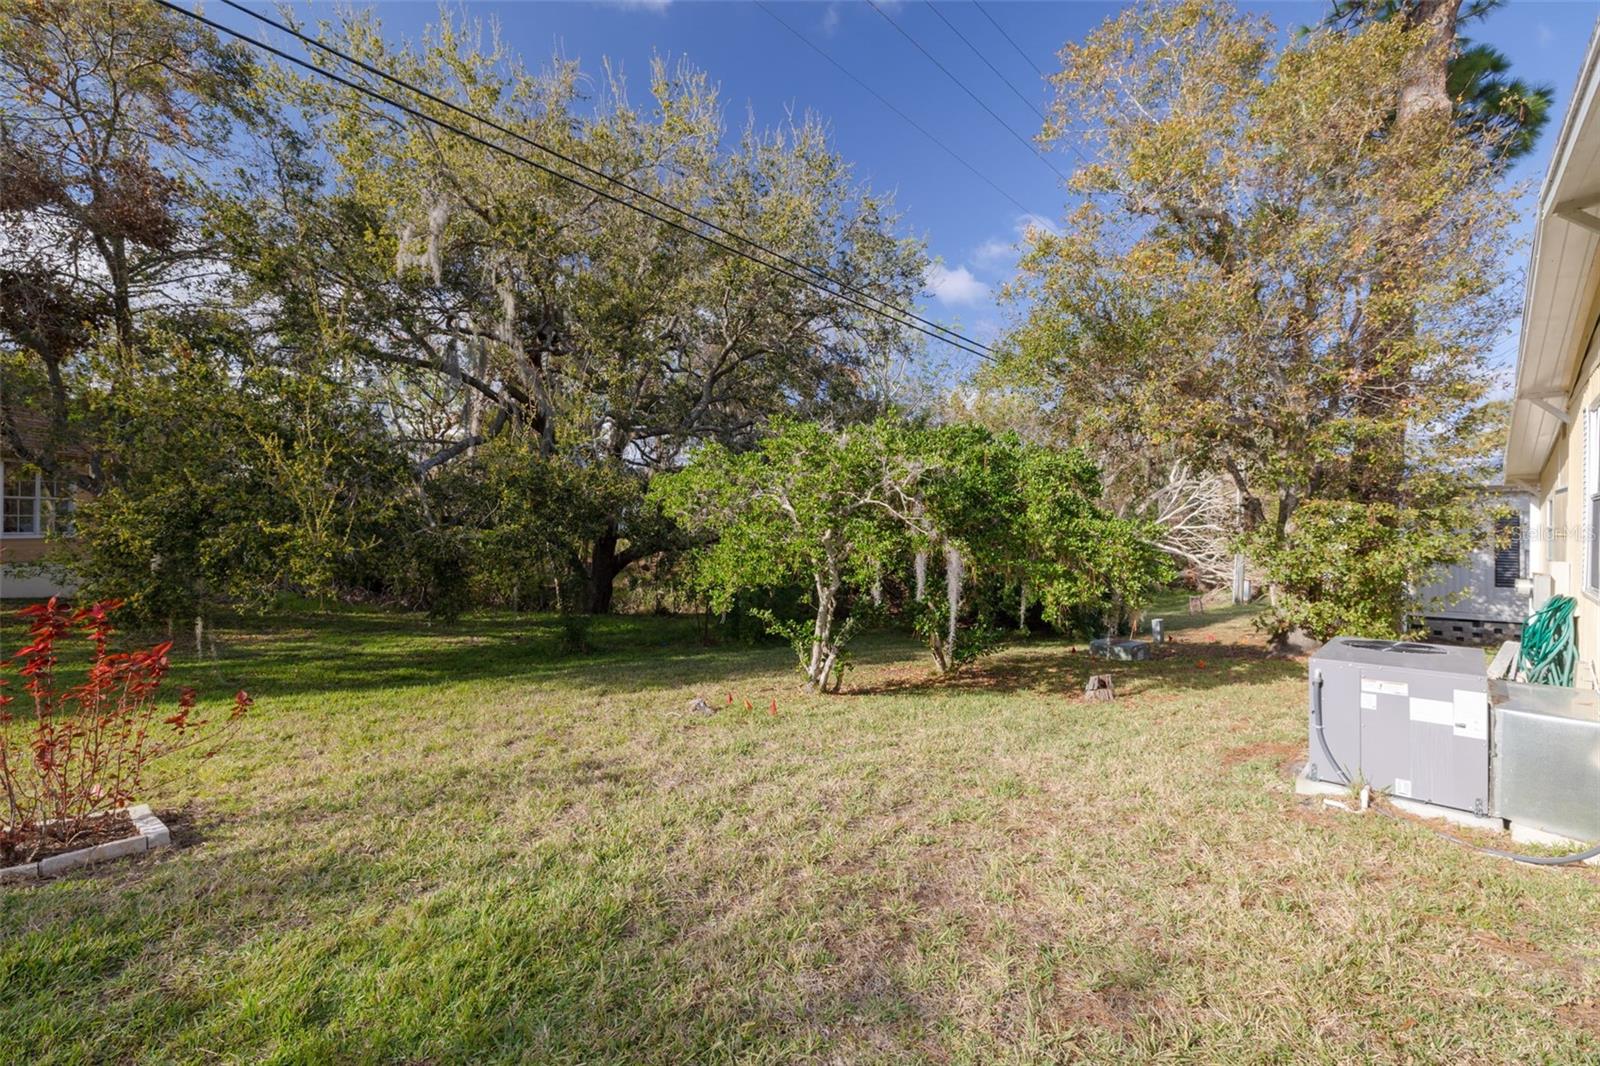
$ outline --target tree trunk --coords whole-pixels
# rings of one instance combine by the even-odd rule
[[[133,351],[134,329],[129,280],[129,272],[125,239],[119,236],[110,239],[110,257],[107,265],[111,278],[113,293],[113,306],[115,326],[119,343],[125,353]]]
[[[1405,14],[1406,29],[1421,29],[1425,37],[1422,46],[1408,57],[1402,69],[1403,82],[1398,102],[1397,123],[1402,129],[1414,121],[1430,116],[1450,116],[1455,108],[1447,87],[1448,65],[1453,55],[1456,38],[1456,24],[1461,0],[1418,0]]]
[[[832,630],[840,582],[837,573],[831,570],[816,576],[817,608],[807,675],[808,688],[821,691],[827,682],[827,672],[831,667],[836,651],[832,646]]]
[[[611,613],[615,579],[620,568],[617,551],[618,535],[614,524],[595,540],[587,575],[589,584],[587,609],[590,614],[604,614]]]
[[[1414,319],[1405,313],[1390,321],[1368,320],[1368,328],[1375,334],[1366,344],[1366,380],[1357,409],[1371,418],[1387,418],[1398,423],[1381,434],[1372,434],[1358,442],[1352,457],[1347,493],[1357,501],[1398,505],[1402,498],[1406,428],[1403,419],[1394,418],[1394,411],[1402,409],[1411,388],[1410,367],[1386,367],[1390,353],[1401,349],[1415,332]],[[1428,135],[1435,124],[1452,122],[1455,104],[1448,91],[1448,68],[1455,51],[1457,17],[1462,0],[1416,0],[1404,9],[1405,28],[1420,33],[1421,43],[1404,61],[1396,112],[1395,137]],[[1375,292],[1388,288],[1391,279],[1410,269],[1405,261],[1381,262],[1371,287]],[[1399,220],[1394,247],[1405,248],[1409,242],[1411,224],[1404,219]]]
[[[963,589],[963,569],[961,556],[954,545],[947,543],[945,547],[946,569],[946,580],[949,614],[945,647],[946,669],[953,669],[956,662],[956,644]]]

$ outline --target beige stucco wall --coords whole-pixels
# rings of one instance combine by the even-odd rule
[[[1585,574],[1583,455],[1583,415],[1586,410],[1600,406],[1600,373],[1595,372],[1600,361],[1600,347],[1592,343],[1583,361],[1574,389],[1564,403],[1570,421],[1558,438],[1541,473],[1537,496],[1541,515],[1554,499],[1553,528],[1542,528],[1530,557],[1530,573],[1550,575],[1553,594],[1574,596],[1576,602],[1576,621],[1579,659],[1575,683],[1581,687],[1599,686],[1600,678],[1600,597],[1584,588]],[[1553,539],[1565,536],[1565,562],[1551,559]],[[1590,536],[1600,535],[1600,530],[1591,530]]]

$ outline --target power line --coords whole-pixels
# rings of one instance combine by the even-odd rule
[[[634,211],[713,246],[792,279],[852,306],[992,362],[996,356],[986,345],[953,331],[947,336],[898,317],[883,307],[869,305],[717,239],[571,176],[527,156],[430,115],[367,86],[289,54],[278,48],[165,0],[153,0],[157,5],[201,23],[341,85],[386,104],[403,113],[521,162],[551,176],[577,186],[603,199]]]
[[[1026,216],[1036,214],[937,136],[899,108],[866,82],[776,13],[764,0],[755,0],[756,6],[799,40],[880,102],[884,106],[916,130],[1011,203]]]
[[[1069,180],[1038,148],[1034,143],[1014,129],[972,90],[880,7],[876,0],[865,0],[871,8],[960,88],[1014,138],[1031,152],[1064,182]]]
[[[902,315],[940,332],[943,336],[936,337],[961,348],[963,344],[980,348],[985,352],[971,352],[982,355],[988,351],[988,346],[908,309],[902,308],[859,287],[838,279],[811,265],[758,242],[600,170],[501,124],[449,101],[321,41],[232,0],[221,0],[225,5],[283,32],[420,97],[522,142],[548,155],[693,221],[727,237],[772,256],[825,282],[882,304],[896,315]],[[330,74],[322,68],[308,64],[279,52],[267,45],[199,16],[193,15],[239,39],[266,49],[297,64],[320,73]],[[357,89],[375,98],[399,106],[391,99],[369,91],[366,87],[355,85]],[[566,176],[529,160],[523,160],[557,176],[571,180]],[[186,14],[190,13],[162,0],[157,0],[164,6]],[[752,260],[766,266],[772,265],[747,255]],[[704,235],[684,229],[704,239]],[[426,122],[434,120],[419,114]],[[671,220],[657,219],[670,224]],[[623,204],[638,209],[636,205]]]
[[[982,3],[974,0],[974,5],[978,10],[1013,48],[1035,71],[1041,79],[1048,78],[1046,74],[994,18],[984,7]]]
[[[924,0],[925,6],[947,26],[1006,86],[1048,126],[1051,121],[1040,108],[1026,97],[972,42],[965,34],[940,12],[933,0]],[[1094,164],[1071,138],[1063,137],[1059,139],[1088,167]]]
[[[1049,122],[1044,113],[1034,102],[1029,99],[960,31],[938,8],[931,0],[924,0],[925,6],[959,38],[968,48],[975,55],[1001,80],[1022,103],[1033,111],[1042,122]]]

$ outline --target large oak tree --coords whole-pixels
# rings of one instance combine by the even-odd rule
[[[64,448],[94,451],[75,425],[83,416],[84,355],[103,338],[130,353],[146,318],[186,309],[202,298],[222,268],[203,230],[199,201],[202,185],[242,120],[249,120],[250,63],[239,51],[221,46],[210,32],[144,3],[77,3],[70,0],[18,0],[0,14],[0,430],[8,450],[56,478]]]
[[[1033,391],[1071,437],[1176,456],[1227,475],[1238,494],[1242,531],[1269,565],[1301,538],[1351,530],[1350,544],[1324,542],[1319,569],[1279,568],[1281,627],[1393,629],[1404,611],[1405,581],[1462,551],[1470,537],[1469,488],[1485,474],[1489,452],[1486,356],[1508,313],[1503,274],[1511,199],[1500,183],[1494,131],[1441,118],[1396,121],[1421,61],[1439,47],[1431,26],[1377,20],[1353,32],[1315,31],[1285,43],[1270,23],[1207,0],[1134,7],[1064,50],[1047,140],[1083,135],[1096,157],[1072,181],[1085,200],[1061,235],[1039,234],[1013,291],[1030,306],[1012,341],[1007,378]],[[1370,581],[1358,595],[1339,573],[1339,560],[1368,551],[1375,542],[1404,555],[1374,595]],[[1384,526],[1384,537],[1359,535],[1367,522]]]
[[[614,486],[622,475],[638,488],[571,560],[588,580],[590,609],[609,610],[617,574],[658,549],[644,499],[646,481],[699,441],[746,444],[780,411],[849,420],[870,410],[873,369],[906,347],[904,332],[832,295],[708,245],[695,237],[486,146],[376,104],[359,93],[279,72],[282,91],[304,119],[275,139],[267,181],[228,217],[233,254],[278,344],[338,350],[371,387],[422,475],[471,459],[475,450],[507,430],[539,442],[539,451]],[[908,305],[921,286],[925,259],[920,243],[898,237],[887,202],[858,185],[816,121],[728,131],[714,87],[689,67],[655,63],[643,106],[609,70],[591,86],[569,62],[529,72],[493,43],[444,20],[416,46],[390,46],[369,16],[351,16],[324,30],[339,47],[513,130],[521,140],[420,99],[406,102],[659,214],[671,213],[529,145],[529,140],[693,211],[897,306]]]

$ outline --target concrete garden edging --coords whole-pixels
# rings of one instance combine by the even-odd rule
[[[147,803],[128,807],[126,813],[138,832],[132,836],[60,854],[36,861],[0,869],[0,883],[35,879],[52,876],[88,865],[171,846],[171,831],[151,810]]]

